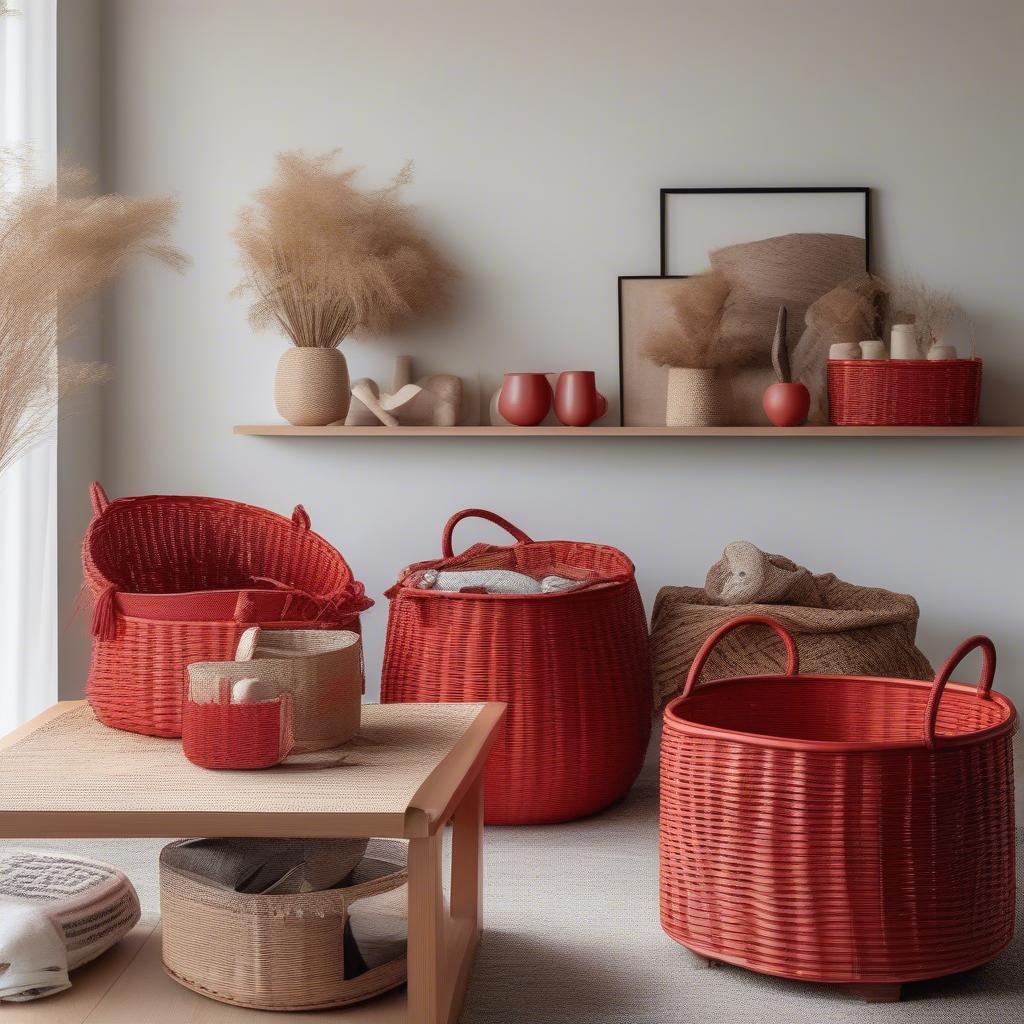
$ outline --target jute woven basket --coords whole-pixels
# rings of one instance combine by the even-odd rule
[[[358,634],[348,630],[294,629],[267,630],[252,626],[240,638],[234,662],[197,662],[188,666],[189,699],[202,704],[218,701],[220,679],[226,679],[232,684],[248,676],[273,688],[275,695],[291,694],[293,751],[298,753],[326,749],[343,744],[355,734],[360,724],[361,697],[364,687],[362,643]]]
[[[160,896],[163,927],[163,966],[168,975],[189,989],[224,1003],[261,1010],[312,1010],[357,1003],[401,985],[406,979],[406,959],[399,959],[346,979],[347,944],[345,936],[348,908],[359,899],[396,889],[407,881],[407,846],[398,840],[371,840],[349,887],[306,893],[275,895],[238,893],[189,874],[176,865],[183,844],[174,842],[163,849],[160,858]]]

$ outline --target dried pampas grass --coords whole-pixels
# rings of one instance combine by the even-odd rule
[[[84,170],[63,169],[52,184],[34,184],[26,158],[0,152],[0,473],[51,429],[57,402],[64,394],[82,385],[104,380],[108,370],[99,364],[59,362],[58,344],[73,331],[72,313],[78,305],[117,275],[131,256],[146,254],[181,270],[187,263],[186,257],[168,243],[169,229],[176,212],[172,198],[132,199],[115,195],[89,195],[90,179]]]
[[[400,200],[400,193],[411,179],[411,165],[407,165],[386,188],[367,192],[353,186],[357,169],[331,170],[335,152],[319,156],[289,153],[278,155],[276,181],[256,193],[254,204],[242,209],[233,235],[241,254],[245,278],[234,294],[255,296],[249,320],[258,330],[275,324],[299,347],[336,347],[352,332],[384,333],[416,315],[445,306],[456,272],[418,228],[413,209]]]
[[[724,273],[714,271],[682,280],[673,295],[669,320],[665,325],[652,332],[643,349],[644,355],[657,365],[679,368],[711,368],[720,364],[723,353],[721,347],[716,345],[724,304],[729,291],[729,285]]]
[[[892,312],[891,321],[887,326],[891,328],[892,323],[910,323],[914,325],[918,343],[923,357],[933,345],[942,344],[947,331],[958,314],[962,312],[960,305],[951,294],[929,287],[922,280],[912,277],[905,277],[894,280],[889,290],[889,305]]]

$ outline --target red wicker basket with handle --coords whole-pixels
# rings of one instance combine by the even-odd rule
[[[827,369],[831,424],[835,425],[880,426],[912,425],[917,426],[970,426],[978,423],[983,362],[979,359],[953,359],[946,360],[830,360]]]
[[[86,693],[99,720],[112,727],[158,736],[181,736],[181,707],[186,665],[200,661],[233,660],[240,635],[249,627],[357,629],[359,612],[372,605],[339,552],[312,530],[305,509],[297,505],[291,519],[254,506],[208,497],[155,495],[110,500],[95,482],[90,489],[94,513],[83,544],[83,569],[87,587],[94,598],[92,659]]]
[[[651,702],[646,620],[632,564],[622,552],[603,545],[562,541],[535,542],[499,515],[471,508],[451,517],[443,533],[441,560],[422,562],[406,569],[388,595],[391,600],[382,677],[382,702],[449,702],[504,701],[509,705],[503,742],[493,751],[485,772],[485,820],[493,824],[562,822],[598,811],[625,795],[639,772],[650,734]],[[521,595],[451,592],[417,589],[414,583],[429,569],[510,569],[533,576],[558,575],[583,582],[579,588],[564,592]],[[467,517],[479,517],[501,525],[517,540],[511,547],[477,544],[455,557],[451,537],[456,524]]]
[[[198,766],[210,769],[252,770],[274,766],[282,761],[294,747],[293,718],[293,698],[289,692],[272,699],[249,703],[231,703],[231,683],[224,679],[219,681],[219,691],[213,701],[199,702],[192,699],[187,692],[183,695],[182,716],[182,747],[187,758]]]
[[[785,977],[860,985],[894,984],[963,971],[990,960],[1011,942],[1015,903],[1012,735],[1018,718],[1011,701],[991,690],[996,655],[990,639],[975,636],[959,646],[931,681],[798,674],[798,657],[792,638],[780,624],[765,616],[745,616],[727,623],[710,635],[691,667],[683,692],[665,711],[661,766],[660,904],[662,926],[672,938],[706,957]],[[770,626],[784,640],[790,660],[786,674],[729,678],[695,686],[707,656],[723,635],[749,623]],[[980,648],[985,663],[978,686],[947,682],[964,655]]]

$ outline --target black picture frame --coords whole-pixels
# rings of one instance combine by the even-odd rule
[[[618,327],[618,361],[619,383],[619,427],[625,427],[626,411],[625,372],[623,334],[624,323],[623,310],[623,285],[624,281],[678,279],[684,279],[690,275],[652,274],[654,275],[619,275],[617,279]]]
[[[667,273],[668,254],[667,250],[668,234],[668,200],[670,196],[684,194],[696,195],[743,194],[798,194],[847,193],[864,195],[864,207],[865,269],[870,273],[872,264],[871,225],[871,188],[867,186],[806,186],[802,187],[686,187],[664,188],[660,189],[660,274],[655,276],[667,277],[680,276]]]

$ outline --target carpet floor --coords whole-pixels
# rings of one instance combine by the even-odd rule
[[[597,817],[561,826],[487,829],[485,852],[485,930],[462,1017],[462,1024],[568,1024],[575,1021],[608,1024],[862,1024],[867,1020],[881,1024],[1011,1024],[1024,1021],[1024,945],[1019,930],[1012,946],[988,966],[958,976],[905,986],[902,1003],[865,1005],[836,988],[771,978],[727,966],[711,969],[663,934],[658,921],[657,820],[658,801],[656,764],[652,757],[628,799]],[[157,855],[163,839],[24,843],[38,847],[73,849],[120,866],[135,883],[147,911],[158,911]]]

